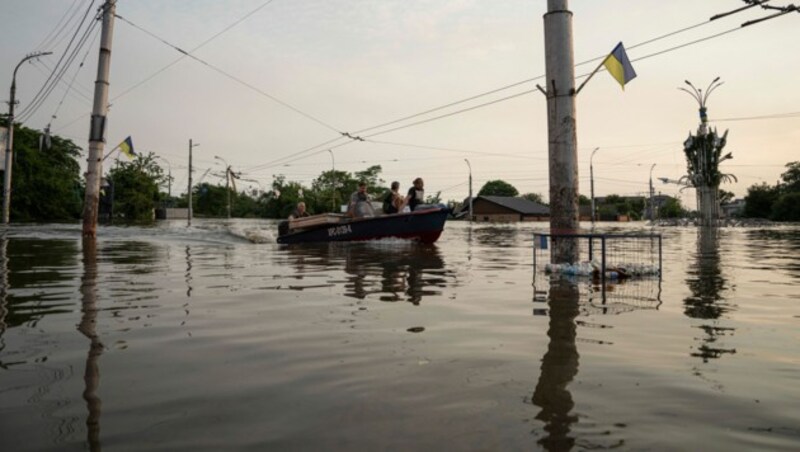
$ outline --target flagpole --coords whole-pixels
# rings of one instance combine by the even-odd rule
[[[112,154],[116,151],[120,149],[121,142],[120,145],[118,145],[114,148],[107,154],[103,157],[102,161],[104,161]]]
[[[575,94],[577,95],[582,89],[589,81],[599,70],[606,62],[611,55],[612,54],[610,54],[605,57],[595,69],[590,73],[588,77],[577,89]]]

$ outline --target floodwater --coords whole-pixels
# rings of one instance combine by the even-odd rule
[[[285,247],[274,244],[273,221],[199,221],[190,229],[179,223],[162,223],[152,228],[102,228],[95,246],[82,246],[77,225],[12,225],[0,242],[0,451],[141,450],[579,450],[616,447],[628,450],[797,450],[800,446],[800,226],[704,231],[692,228],[663,228],[663,280],[648,278],[624,284],[609,283],[602,298],[591,280],[534,278],[532,233],[545,224],[482,225],[452,222],[434,247],[396,241]],[[642,225],[625,225],[622,232],[651,232]]]

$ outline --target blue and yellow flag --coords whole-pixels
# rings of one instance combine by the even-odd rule
[[[627,55],[622,42],[620,42],[609,55],[608,55],[603,63],[608,71],[618,82],[624,91],[624,85],[637,76],[637,75],[630,62]]]
[[[123,153],[131,159],[135,158],[135,153],[134,148],[131,137],[129,135],[123,142],[118,145],[122,153]]]

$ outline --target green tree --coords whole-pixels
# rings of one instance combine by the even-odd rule
[[[781,188],[786,192],[800,192],[800,161],[795,161],[786,164],[787,171],[781,174],[781,178],[783,182]]]
[[[661,207],[658,212],[659,217],[664,218],[679,218],[685,216],[686,211],[683,208],[681,203],[679,199],[673,198],[668,198]]]
[[[800,221],[800,191],[781,194],[773,205],[771,215],[772,219],[779,221]]]
[[[356,191],[358,182],[349,172],[328,170],[322,172],[322,174],[312,181],[311,190],[316,194],[314,203],[311,205],[306,201],[308,209],[317,213],[329,212],[333,211],[338,212],[340,206],[347,203],[352,192]],[[336,190],[332,193],[334,185]]]
[[[526,193],[521,196],[521,197],[530,201],[538,203],[543,205],[547,205],[543,200],[543,198],[541,194],[537,193]]]
[[[129,222],[145,222],[150,221],[154,218],[153,213],[159,199],[159,185],[165,177],[162,170],[155,161],[153,152],[146,155],[139,154],[132,161],[119,163],[110,169],[108,179],[113,187],[113,211],[115,219],[122,219]]]
[[[49,148],[39,149],[39,143],[43,133],[23,126],[16,125],[14,139],[15,160],[12,177],[12,192],[10,216],[13,221],[66,221],[80,218],[83,202],[83,185],[80,175],[80,169],[77,159],[80,154],[80,148],[71,141],[57,136],[51,136]]]
[[[385,192],[385,187],[384,189],[385,182],[379,177],[383,167],[379,165],[373,165],[362,171],[358,171],[353,174],[357,182],[366,182],[367,186],[367,193],[374,198],[379,196]]]
[[[732,192],[721,189],[719,189],[718,192],[718,199],[720,204],[723,205],[728,204],[734,200],[736,195]]]
[[[484,184],[478,193],[478,196],[504,196],[513,197],[519,194],[518,190],[509,183],[502,180],[491,180]]]
[[[265,210],[267,218],[287,218],[299,201],[307,202],[306,195],[314,191],[308,189],[298,182],[291,181],[287,182],[284,175],[279,175],[274,177],[273,184],[273,189],[277,195],[270,199]],[[307,211],[311,214],[318,213],[308,206]]]
[[[772,209],[780,194],[778,187],[768,185],[767,183],[756,184],[749,187],[745,199],[745,203],[744,216],[754,218],[769,218],[772,213]]]
[[[579,195],[578,201],[580,206],[590,206],[591,204],[591,199],[587,197],[584,195]],[[524,198],[528,195],[523,195]],[[538,196],[541,197],[541,195]]]

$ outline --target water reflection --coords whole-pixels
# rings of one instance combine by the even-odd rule
[[[565,280],[556,280],[551,283],[548,300],[550,319],[547,334],[549,339],[548,348],[542,359],[540,376],[532,397],[532,403],[542,409],[535,418],[544,422],[547,435],[539,440],[538,444],[548,450],[570,450],[575,444],[575,436],[571,434],[572,425],[578,421],[578,416],[572,412],[575,405],[568,387],[578,373],[579,357],[576,343],[577,333],[576,317],[580,314],[579,304],[580,294],[577,286]]]
[[[77,264],[77,243],[72,240],[52,240],[16,239],[3,239],[3,272],[4,284],[7,288],[3,295],[4,328],[12,328],[22,325],[33,327],[46,315],[72,312],[74,300],[74,281]]]
[[[7,314],[9,313],[7,306],[10,287],[9,282],[9,273],[7,252],[8,244],[8,240],[4,232],[0,240],[0,355],[5,348],[4,334],[7,328],[6,321]],[[3,366],[2,360],[0,360],[0,367]]]
[[[476,241],[480,244],[492,248],[513,248],[518,246],[518,242],[520,235],[520,231],[515,223],[507,225],[495,225],[476,227],[474,232]],[[469,228],[470,234],[472,233],[472,228]]]
[[[4,349],[3,335],[7,327],[5,320],[8,313],[7,304],[9,286],[8,273],[8,259],[7,255],[8,241],[4,234],[0,239],[0,352]]]
[[[311,276],[318,272],[341,268],[347,276],[343,282],[344,296],[362,299],[376,294],[381,301],[392,302],[405,300],[415,305],[419,305],[424,297],[441,295],[441,291],[454,276],[451,272],[445,269],[445,262],[438,248],[434,245],[425,245],[413,243],[386,243],[357,243],[343,244],[335,243],[292,247],[288,249],[298,279]],[[318,284],[305,287],[318,287]]]
[[[100,436],[100,419],[102,402],[96,393],[100,383],[99,358],[103,351],[103,346],[96,331],[98,310],[97,305],[97,245],[95,239],[86,238],[83,242],[83,260],[84,272],[81,282],[80,290],[81,296],[81,320],[77,329],[90,340],[85,366],[84,377],[85,388],[82,396],[86,402],[88,413],[86,420],[87,430],[87,442],[91,451],[101,451]]]
[[[800,229],[753,229],[746,231],[749,256],[747,267],[755,271],[765,270],[771,272],[776,271],[788,274],[791,278],[800,279],[800,261],[796,258],[800,253]]]
[[[733,334],[735,329],[721,324],[724,314],[734,308],[723,295],[729,288],[728,283],[721,269],[721,262],[719,246],[719,229],[707,227],[698,229],[697,244],[697,251],[695,255],[695,260],[688,270],[687,285],[692,294],[684,300],[684,314],[691,318],[705,320],[698,328],[703,332],[703,337],[699,338],[701,342],[690,355],[701,358],[703,362],[737,352],[732,348],[726,348],[721,342],[722,338]]]

